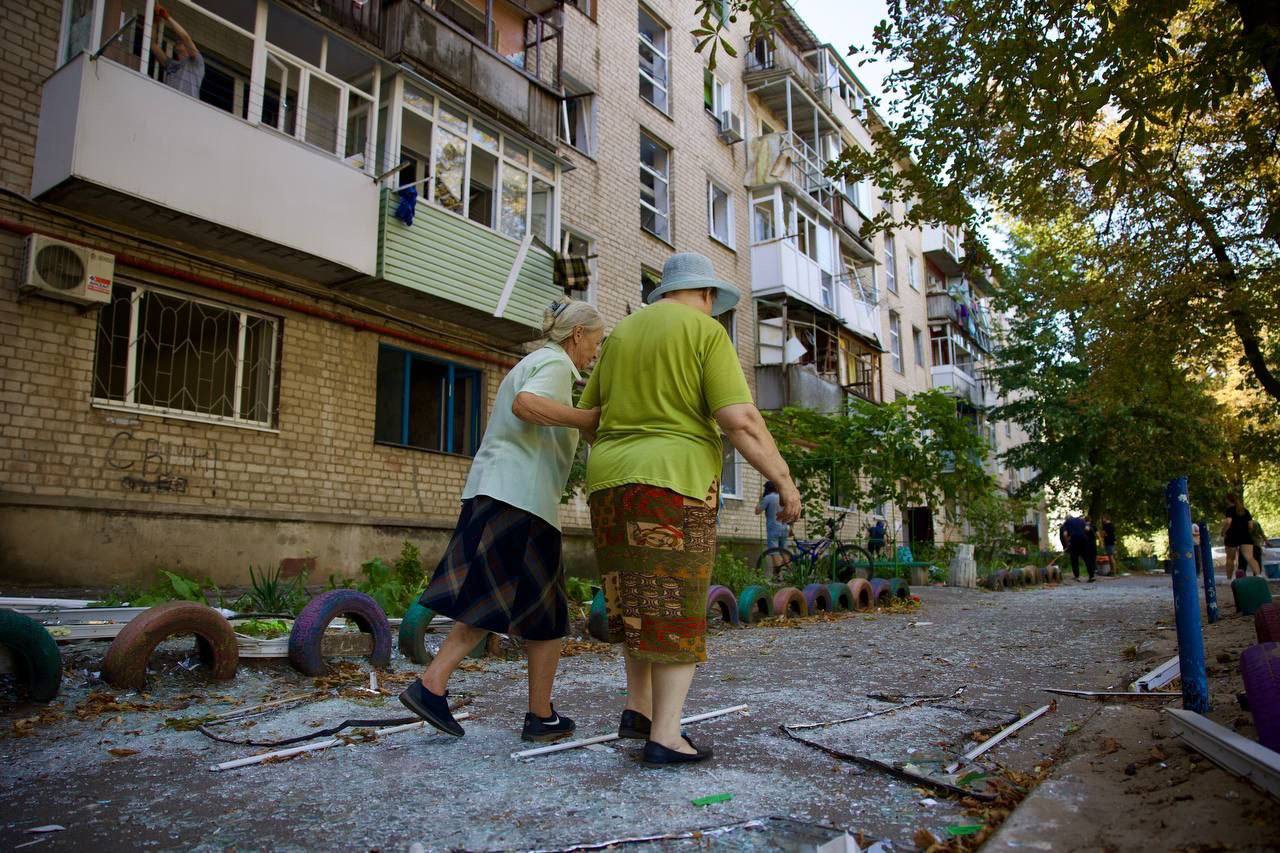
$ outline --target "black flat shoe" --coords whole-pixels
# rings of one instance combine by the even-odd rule
[[[447,696],[439,696],[427,690],[419,679],[415,679],[399,696],[400,702],[439,731],[455,737],[462,737],[465,731],[454,718],[448,707]]]
[[[651,740],[646,741],[642,756],[642,764],[646,767],[653,768],[666,766],[701,762],[709,759],[713,756],[713,752],[710,748],[700,749],[687,737],[683,738],[695,751],[692,755],[673,750]]]
[[[648,740],[651,729],[651,720],[644,715],[632,710],[624,710],[621,715],[618,733],[619,739],[629,739]]]
[[[542,719],[531,712],[526,713],[521,737],[523,741],[540,742],[556,741],[572,735],[576,729],[576,725],[573,720],[558,714],[552,706],[552,716]]]

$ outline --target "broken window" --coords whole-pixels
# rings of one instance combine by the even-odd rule
[[[383,344],[378,354],[375,414],[375,442],[471,456],[478,448],[480,437],[481,372],[477,369],[429,358]]]

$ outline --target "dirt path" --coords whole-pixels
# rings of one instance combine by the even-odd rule
[[[523,709],[523,663],[488,659],[456,678],[454,696],[472,698],[466,737],[459,742],[414,732],[227,773],[211,773],[208,765],[257,751],[210,742],[197,733],[165,727],[166,718],[204,715],[316,689],[316,685],[281,665],[246,664],[233,682],[215,686],[172,666],[152,676],[150,693],[123,699],[160,707],[74,716],[91,692],[105,690],[82,673],[97,666],[103,647],[83,645],[70,656],[76,672],[46,719],[28,723],[33,735],[0,739],[0,847],[7,849],[36,838],[25,830],[51,822],[67,827],[34,846],[47,849],[83,847],[403,849],[418,841],[428,849],[560,848],[617,838],[719,826],[750,818],[777,816],[849,829],[908,850],[919,828],[945,838],[946,827],[973,821],[961,804],[872,770],[834,759],[780,735],[779,724],[834,719],[886,706],[867,694],[943,693],[966,687],[956,705],[1016,715],[1049,701],[1041,686],[1104,686],[1124,683],[1151,667],[1148,661],[1126,660],[1125,649],[1149,639],[1158,620],[1172,618],[1167,579],[1155,576],[1001,593],[934,588],[920,591],[924,605],[912,614],[859,615],[835,621],[718,632],[710,639],[710,661],[698,674],[687,708],[694,712],[748,702],[751,712],[699,725],[690,733],[718,750],[713,763],[674,771],[645,771],[637,765],[637,747],[577,750],[524,762],[513,761]],[[813,737],[835,748],[872,747],[886,755],[929,760],[961,746],[970,718],[931,712],[878,718],[876,730],[855,724],[814,731]],[[577,720],[582,735],[611,731],[623,701],[620,657],[606,646],[588,649],[561,662],[556,708]],[[348,717],[400,716],[396,700],[354,692],[368,675],[356,671],[345,685],[325,685],[324,699],[229,729],[246,737],[282,737]],[[1098,707],[1063,701],[1056,711],[990,753],[989,766],[1032,772],[1096,724]],[[38,708],[0,707],[0,732],[38,714]],[[1274,834],[1275,818],[1231,843],[1248,846]],[[398,655],[384,687],[411,677],[412,668]],[[734,794],[728,802],[697,808],[690,800],[719,792]],[[769,833],[756,833],[751,844],[770,846]],[[117,757],[110,748],[139,751]]]

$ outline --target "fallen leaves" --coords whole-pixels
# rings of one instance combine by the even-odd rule
[[[107,750],[111,755],[118,757],[126,757],[139,754],[141,750],[121,747],[114,747]]]
[[[1101,754],[1106,755],[1113,754],[1121,749],[1121,745],[1118,740],[1113,737],[1107,737],[1102,740],[1099,750]]]

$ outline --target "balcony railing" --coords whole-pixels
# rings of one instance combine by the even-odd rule
[[[824,84],[823,76],[812,66],[808,60],[796,51],[783,38],[775,37],[773,46],[758,44],[747,52],[745,60],[744,77],[751,78],[766,75],[771,72],[790,73],[805,89],[809,94],[830,110],[832,106],[832,92]]]
[[[971,306],[956,299],[948,293],[935,292],[927,294],[927,309],[929,321],[938,322],[946,321],[954,324],[958,327],[984,351],[991,353],[994,349],[994,343],[991,333],[989,319],[983,306]]]
[[[963,246],[959,229],[950,226],[930,225],[924,228],[922,234],[922,249],[925,256],[937,266],[945,275],[956,275],[962,271],[964,259]]]

